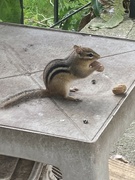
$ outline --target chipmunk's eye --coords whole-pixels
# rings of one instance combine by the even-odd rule
[[[93,53],[91,52],[92,53],[88,53],[87,56],[89,56],[91,59],[93,57]]]

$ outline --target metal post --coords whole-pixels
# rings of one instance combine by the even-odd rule
[[[24,18],[23,5],[23,0],[20,0],[21,13],[21,17],[20,22],[22,24],[24,24]]]
[[[58,0],[54,0],[54,23],[58,22],[59,18],[58,20]]]
[[[130,18],[134,18],[135,20],[135,0],[130,0],[130,15],[129,16]]]
[[[68,18],[81,11],[83,9],[87,7],[91,4],[91,2],[86,4],[87,4],[82,7],[74,11],[73,13],[72,13],[67,16],[66,17],[58,21],[58,18],[57,20],[56,23],[54,23],[54,25],[52,25],[50,28],[52,28],[69,18]],[[58,1],[58,0],[54,0],[54,1]],[[56,9],[54,8],[54,9]],[[57,11],[58,12],[58,11]],[[58,14],[58,13],[57,14]]]

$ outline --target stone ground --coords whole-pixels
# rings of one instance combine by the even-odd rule
[[[129,19],[130,18],[125,18],[125,20],[118,26],[112,29],[101,29],[94,31],[89,28],[89,24],[86,25],[81,31],[81,32],[90,34],[106,36],[120,38],[124,38],[132,40],[135,40],[135,20]],[[123,136],[114,146],[114,148],[112,152],[111,151],[111,155],[119,154],[125,157],[131,164],[135,165],[135,119],[134,122],[132,122],[130,126],[126,131]],[[96,18],[92,21],[99,22],[99,20],[100,19]]]

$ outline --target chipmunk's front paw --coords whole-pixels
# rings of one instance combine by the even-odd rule
[[[76,87],[72,87],[71,89],[70,87],[70,92],[75,92],[80,90]]]

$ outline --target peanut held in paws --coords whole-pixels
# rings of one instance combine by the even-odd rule
[[[119,85],[113,88],[112,91],[115,95],[121,95],[125,93],[127,88],[126,85],[122,84],[120,85]]]
[[[89,65],[93,68],[95,68],[96,71],[100,72],[104,71],[104,66],[100,63],[101,62],[95,61]]]
[[[101,72],[105,71],[104,70],[104,66],[100,64],[100,66],[99,66],[97,70],[96,68],[96,71]]]

